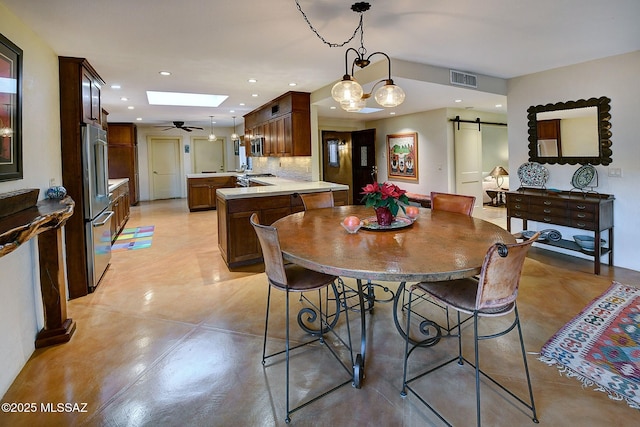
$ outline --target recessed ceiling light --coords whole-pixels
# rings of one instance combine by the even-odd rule
[[[502,104],[496,104],[495,107],[497,108],[501,108],[502,106]]]
[[[118,84],[112,84],[110,87],[113,89],[119,89],[122,87]]]
[[[126,97],[121,97],[120,100],[123,101],[128,101],[128,98]]]
[[[247,82],[251,83],[255,83],[258,81],[254,78],[251,78],[247,80],[249,81]]]
[[[240,106],[245,106],[245,103],[239,103]]]
[[[258,97],[258,94],[255,94],[255,93],[250,96],[254,97]]]
[[[457,103],[461,103],[462,101],[462,99],[457,99],[453,102]]]
[[[393,115],[397,114],[396,113],[395,111],[392,111],[388,114]]]
[[[338,107],[334,106],[331,106],[330,109],[332,110],[334,110]]]
[[[228,111],[231,113],[235,113],[235,110],[231,109],[233,110]]]
[[[130,106],[126,107],[130,110],[132,110],[136,108],[133,106]]]
[[[136,121],[142,121],[142,119],[143,118],[140,117],[136,118]]]
[[[147,96],[149,104],[154,105],[190,106],[205,107],[217,107],[229,97],[226,95],[198,94],[192,93],[166,92],[152,91],[147,91]]]
[[[297,86],[297,83],[293,82],[292,82],[288,84],[290,85],[288,86],[292,87]]]
[[[167,71],[160,71],[159,74],[163,76],[170,76],[171,74],[171,72]]]

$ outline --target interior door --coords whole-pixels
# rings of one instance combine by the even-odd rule
[[[225,151],[224,153],[225,142],[224,138],[219,138],[215,141],[210,141],[206,138],[192,138],[192,147],[193,169],[194,173],[211,172],[225,172]]]
[[[181,197],[180,182],[180,138],[169,138],[151,137],[149,143],[150,170],[151,198],[153,200],[160,199],[177,198]]]
[[[482,138],[480,130],[477,123],[462,123],[454,122],[454,146],[456,186],[455,192],[458,194],[470,195],[476,197],[476,206],[481,206],[483,201],[482,186]]]
[[[352,132],[351,136],[352,140],[352,157],[353,179],[353,204],[362,204],[360,192],[363,187],[377,180],[377,172],[375,146],[375,129],[369,129],[365,130]]]

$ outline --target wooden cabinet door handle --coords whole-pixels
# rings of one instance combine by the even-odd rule
[[[546,199],[543,203],[548,206],[552,204],[550,201],[546,201]]]
[[[543,209],[545,210],[542,212],[549,214],[551,213],[551,210],[547,209]]]

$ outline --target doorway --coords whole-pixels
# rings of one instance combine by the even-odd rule
[[[377,181],[377,172],[375,143],[376,129],[369,129],[365,130],[351,132],[352,144],[352,171],[353,189],[353,204],[362,204],[360,193],[361,189],[368,184]]]
[[[220,137],[215,140],[217,141],[209,141],[208,138],[200,137],[192,137],[192,148],[193,169],[194,173],[221,172],[225,172],[225,139]]]
[[[181,182],[180,145],[181,139],[174,137],[149,137],[148,145],[150,166],[149,171],[150,192],[151,200],[177,198],[181,198]]]

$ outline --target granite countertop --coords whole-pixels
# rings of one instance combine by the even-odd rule
[[[348,190],[350,186],[346,185],[322,181],[298,181],[276,177],[257,177],[250,180],[263,185],[261,186],[249,187],[227,188],[218,189],[216,193],[226,200],[233,199],[273,196],[290,194],[298,192],[303,192],[307,193],[314,192]]]
[[[235,177],[240,176],[244,174],[243,172],[216,172],[212,173],[191,173],[186,175],[187,178],[200,178],[221,177],[226,177],[233,176]]]
[[[129,179],[130,178],[118,178],[114,179],[109,179],[108,182],[109,187],[108,190],[110,192],[114,191],[117,188],[125,183],[128,183]]]

